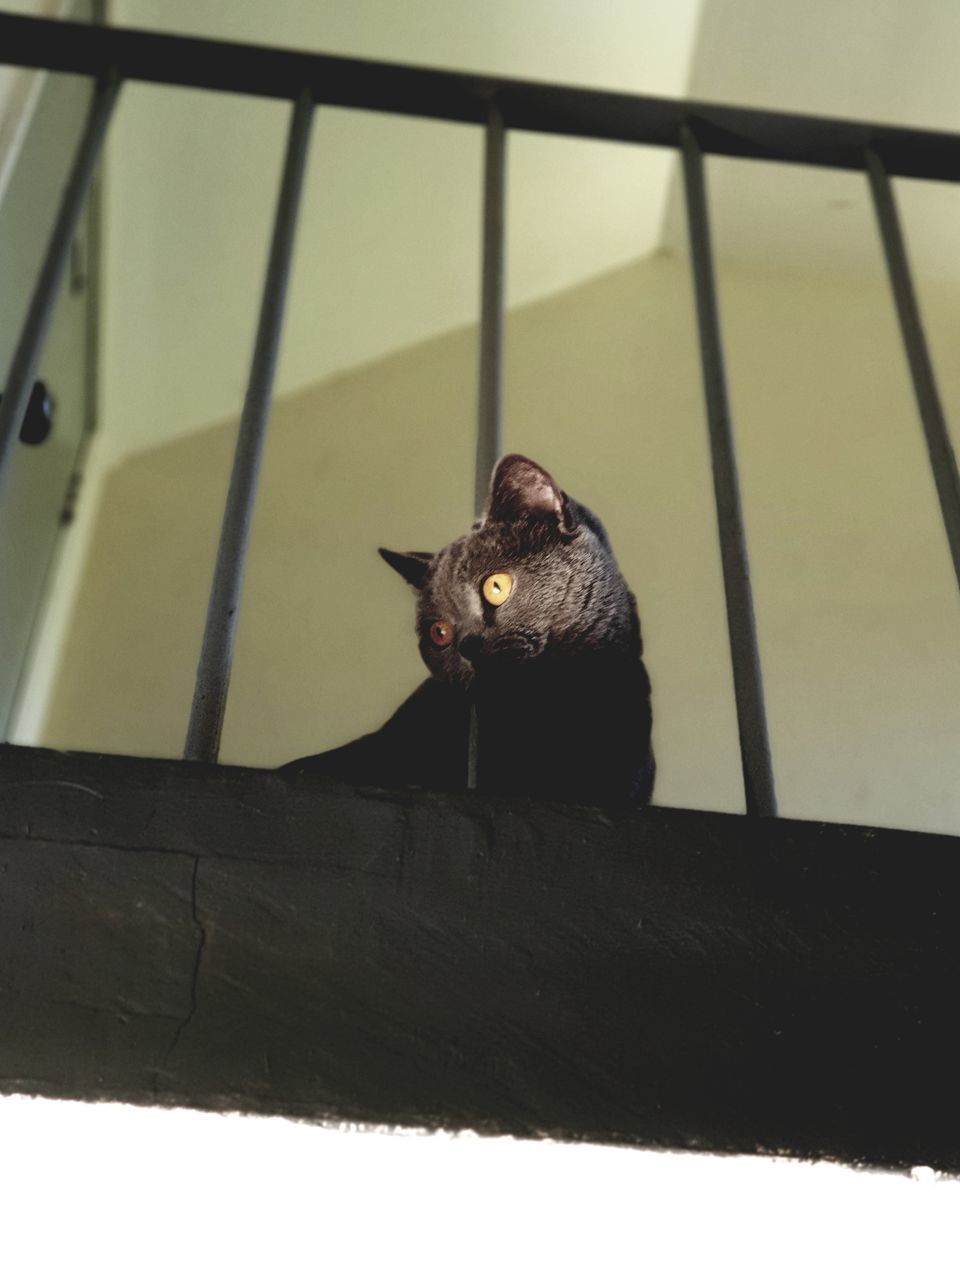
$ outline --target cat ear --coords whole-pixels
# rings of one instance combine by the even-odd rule
[[[408,583],[419,590],[425,581],[429,565],[434,558],[432,553],[422,552],[399,553],[383,548],[378,548],[379,553],[386,563],[396,570]]]
[[[484,520],[509,521],[523,517],[555,519],[562,535],[571,536],[577,532],[576,506],[559,487],[548,472],[530,459],[518,454],[510,454],[501,459],[495,470]]]

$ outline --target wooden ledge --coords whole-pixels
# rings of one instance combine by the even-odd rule
[[[268,771],[3,747],[0,761],[0,1091],[217,1109],[730,1152],[774,1152],[896,1167],[922,1164],[960,1172],[956,1029],[960,962],[960,840],[947,837],[656,808],[628,815],[480,796],[377,791],[286,779]]]

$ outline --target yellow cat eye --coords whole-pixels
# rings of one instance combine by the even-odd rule
[[[482,587],[482,593],[486,601],[492,605],[499,606],[507,600],[513,590],[513,580],[510,573],[503,571],[490,574],[484,581]]]

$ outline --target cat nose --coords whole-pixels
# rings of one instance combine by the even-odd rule
[[[482,654],[482,640],[480,635],[476,633],[467,633],[460,638],[458,642],[458,650],[464,659],[472,663]]]

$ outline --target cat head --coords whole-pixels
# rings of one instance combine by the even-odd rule
[[[495,469],[485,510],[470,532],[436,553],[379,551],[383,558],[413,586],[417,593],[417,628],[420,652],[431,673],[443,681],[469,685],[480,675],[551,656],[575,656],[613,648],[634,649],[639,642],[634,601],[618,569],[602,524],[591,512],[564,493],[545,469],[524,456],[514,454],[504,457]]]

